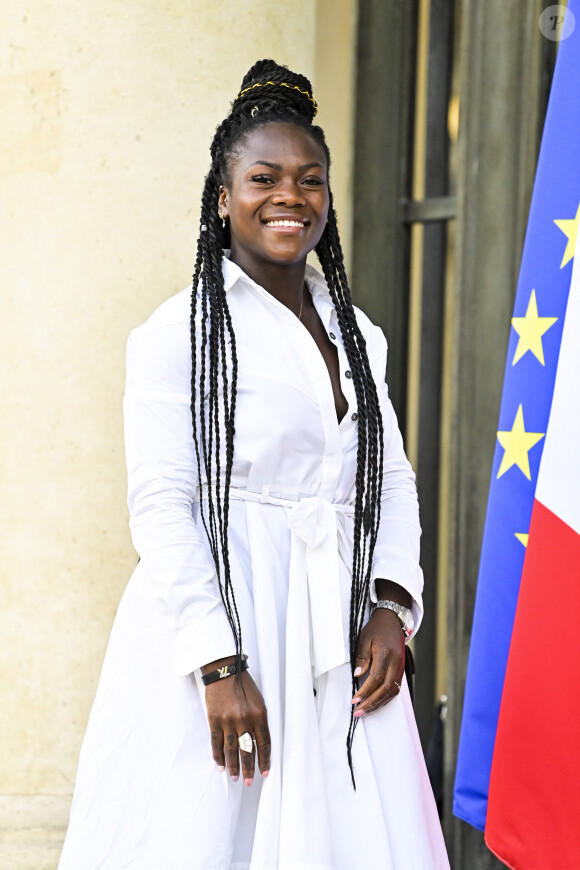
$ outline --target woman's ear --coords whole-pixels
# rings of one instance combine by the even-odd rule
[[[218,206],[220,213],[224,218],[228,216],[228,193],[226,188],[222,185],[220,185],[219,189]]]

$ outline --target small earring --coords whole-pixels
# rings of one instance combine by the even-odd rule
[[[224,215],[222,212],[218,211],[218,215],[222,222],[222,228],[224,228],[225,230],[226,225],[227,215]]]

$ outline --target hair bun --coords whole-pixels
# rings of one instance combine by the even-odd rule
[[[248,71],[243,78],[240,89],[243,90],[252,84],[270,79],[280,78],[281,74],[286,75],[291,74],[287,67],[279,65],[273,59],[263,59],[257,61]]]
[[[268,110],[278,108],[287,108],[290,115],[298,116],[311,123],[317,111],[317,105],[313,98],[311,83],[306,77],[296,73],[270,59],[264,59],[256,62],[245,75],[238,95],[234,101],[232,112],[247,105]]]

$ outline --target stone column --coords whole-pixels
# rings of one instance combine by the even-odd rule
[[[0,14],[0,205],[1,273],[0,362],[2,399],[0,464],[2,546],[0,600],[0,735],[0,867],[12,870],[55,870],[66,825],[79,751],[116,607],[136,560],[128,531],[122,421],[125,345],[130,330],[144,321],[159,303],[191,282],[202,183],[209,164],[209,142],[252,62],[270,56],[320,82],[321,120],[349,116],[353,0],[341,0],[340,13],[326,26],[329,2],[306,0],[214,0],[82,3],[4,0]],[[329,135],[339,210],[349,219],[349,133],[340,125]]]

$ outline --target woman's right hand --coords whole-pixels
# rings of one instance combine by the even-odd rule
[[[212,754],[217,765],[223,770],[227,767],[233,781],[238,781],[240,770],[240,756],[243,777],[246,785],[251,785],[254,777],[256,748],[258,759],[258,766],[263,778],[269,774],[271,745],[265,703],[259,690],[248,671],[244,671],[239,677],[233,676],[211,683],[205,689],[205,700],[211,736]],[[240,750],[238,739],[245,731],[249,733],[255,742],[250,753]],[[207,673],[223,665],[232,663],[235,659],[229,658],[205,666],[201,671]]]

